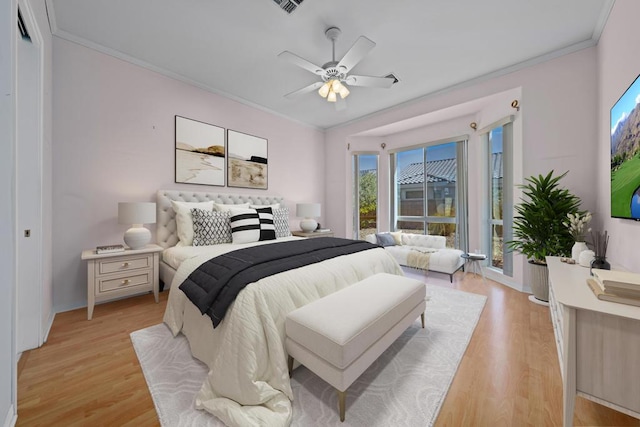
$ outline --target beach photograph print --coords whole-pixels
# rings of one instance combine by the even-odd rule
[[[228,158],[228,187],[236,187],[258,189],[267,189],[267,173],[268,169],[267,154],[267,140],[265,139],[231,130],[227,130],[227,136]]]
[[[627,90],[611,110],[611,216],[619,218],[630,218],[640,220],[640,77],[638,77]]]
[[[224,128],[178,116],[175,116],[175,183],[181,183],[198,184],[218,186],[225,186],[225,159]]]

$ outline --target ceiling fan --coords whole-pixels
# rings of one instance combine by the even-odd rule
[[[278,57],[286,60],[321,77],[322,80],[285,95],[289,99],[318,90],[319,94],[329,102],[335,103],[337,111],[346,108],[345,98],[350,94],[348,86],[354,86],[388,88],[398,81],[393,75],[382,77],[352,75],[348,74],[376,44],[366,37],[360,36],[349,50],[339,62],[335,60],[335,41],[342,32],[338,27],[330,27],[325,32],[326,37],[332,42],[332,60],[321,66],[316,65],[307,60],[288,51],[281,52]]]

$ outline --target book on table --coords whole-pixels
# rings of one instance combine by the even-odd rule
[[[323,233],[332,231],[329,229],[325,228],[323,229],[317,229],[313,231],[317,233]]]
[[[600,300],[619,303],[631,305],[640,306],[640,294],[614,293],[610,291],[605,289],[603,285],[598,279],[594,277],[595,278],[588,278],[587,283],[594,294]]]
[[[622,271],[594,269],[592,271],[595,279],[602,285],[604,290],[613,293],[637,294],[640,298],[640,274]]]
[[[109,245],[97,246],[96,249],[96,254],[102,254],[111,253],[124,252],[125,250],[124,246],[120,244],[115,244],[117,245]]]

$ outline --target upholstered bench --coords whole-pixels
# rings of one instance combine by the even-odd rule
[[[426,291],[424,282],[400,276],[384,273],[379,273],[293,311],[288,314],[285,322],[286,336],[285,346],[289,356],[288,362],[291,375],[294,359],[298,361],[338,390],[340,419],[344,422],[346,389],[421,315],[423,329]]]

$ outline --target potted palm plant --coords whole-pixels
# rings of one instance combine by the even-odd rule
[[[514,206],[516,214],[513,220],[513,234],[514,240],[507,242],[507,248],[520,252],[528,258],[529,268],[529,283],[533,292],[535,299],[542,302],[548,302],[548,271],[545,256],[570,256],[574,240],[569,230],[565,224],[568,214],[582,213],[579,209],[581,201],[568,190],[559,186],[559,182],[568,172],[558,176],[553,176],[553,170],[546,175],[533,176],[525,179],[527,183],[518,186],[523,190],[523,197],[520,203]]]

